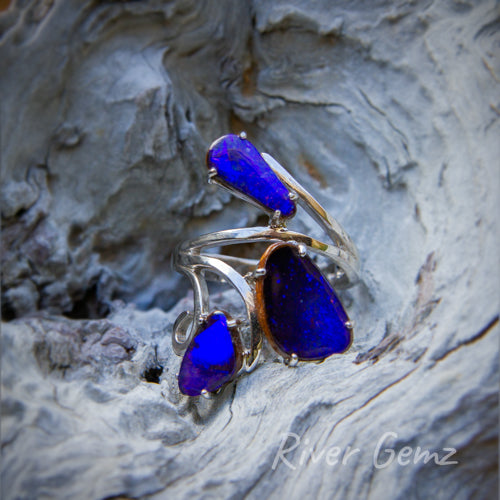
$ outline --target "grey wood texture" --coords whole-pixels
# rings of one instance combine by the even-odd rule
[[[205,498],[436,499],[498,498],[498,359],[499,259],[498,255],[500,68],[499,6],[495,1],[361,1],[293,0],[129,1],[30,0],[14,2],[0,17],[2,277],[2,499]],[[354,344],[347,354],[333,356],[323,363],[286,368],[269,349],[255,372],[239,379],[213,401],[181,397],[175,380],[180,361],[171,350],[170,334],[177,314],[192,305],[188,282],[170,269],[170,256],[178,241],[210,231],[254,224],[260,213],[206,184],[205,151],[219,135],[245,130],[258,148],[275,156],[342,223],[357,244],[362,260],[362,283],[340,295],[356,325]],[[232,291],[213,293],[213,307],[237,309],[239,301]],[[414,459],[419,450],[437,453],[440,461],[453,447],[452,466]],[[319,235],[311,220],[298,214],[293,227]],[[279,458],[285,438],[298,447]],[[159,364],[164,368],[156,383],[151,381]]]

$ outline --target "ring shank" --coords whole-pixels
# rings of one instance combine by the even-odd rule
[[[309,251],[325,256],[343,271],[345,275],[342,285],[346,286],[354,284],[358,280],[359,266],[357,255],[335,245],[322,242],[306,235],[283,228],[251,227],[226,230],[211,233],[203,235],[196,239],[184,242],[179,246],[174,263],[176,267],[183,268],[192,266],[199,255],[206,249],[246,243],[271,242],[294,242],[305,245]],[[254,261],[249,259],[243,259],[236,257],[203,253],[203,255],[209,255],[237,266],[243,266],[250,267]]]

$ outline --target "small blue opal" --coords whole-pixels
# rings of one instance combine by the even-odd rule
[[[288,357],[295,353],[300,360],[321,360],[335,353],[341,353],[348,349],[352,340],[351,330],[345,325],[349,320],[343,307],[332,287],[314,263],[306,256],[300,258],[296,249],[288,244],[274,244],[264,255],[259,267],[265,266],[266,273],[258,286],[258,295],[262,302],[259,313],[259,320],[271,344],[282,354]]]
[[[212,314],[199,328],[188,347],[182,361],[178,378],[179,387],[181,392],[189,396],[199,396],[205,388],[209,392],[215,391],[234,377],[238,369],[236,352],[228,326],[226,316],[222,313],[217,312]]]
[[[212,144],[207,154],[207,168],[217,170],[217,176],[222,182],[248,197],[252,199],[265,209],[272,212],[279,210],[284,218],[292,217],[296,211],[296,203],[289,198],[289,191],[265,161],[251,142],[237,135],[230,134],[222,137]]]

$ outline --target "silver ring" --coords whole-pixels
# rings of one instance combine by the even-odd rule
[[[207,154],[207,163],[209,168],[208,181],[219,185],[238,197],[266,211],[270,217],[268,226],[230,229],[210,233],[180,244],[174,253],[173,266],[190,278],[194,292],[194,306],[192,311],[185,311],[178,318],[174,326],[172,340],[175,353],[181,357],[192,346],[197,335],[211,326],[218,336],[229,329],[236,352],[236,369],[218,388],[203,387],[203,381],[190,381],[191,385],[199,383],[196,389],[190,390],[183,387],[180,379],[181,392],[209,397],[242,372],[250,372],[257,364],[265,336],[286,363],[293,366],[299,361],[322,360],[323,351],[302,355],[292,352],[280,342],[272,332],[273,324],[279,321],[261,303],[269,302],[270,292],[265,290],[266,265],[272,253],[280,251],[295,263],[297,258],[298,273],[302,272],[301,257],[309,260],[303,265],[317,282],[315,289],[321,290],[325,287],[345,288],[357,282],[359,273],[359,257],[354,243],[342,227],[304,187],[300,185],[279,162],[267,153],[259,153],[247,139],[245,132],[237,136],[224,136],[211,145]],[[287,222],[295,213],[295,208],[285,216],[248,192],[239,170],[250,169],[255,164],[280,190],[286,189],[289,200],[305,210],[321,227],[330,241],[328,243],[288,229]],[[234,320],[222,311],[210,311],[207,280],[220,280],[231,286],[240,294],[246,314]],[[269,243],[269,248],[261,258],[250,259],[214,253],[214,249],[251,243]],[[308,255],[319,257],[317,267],[321,269],[322,277],[317,276],[314,267],[316,263],[308,259]],[[327,290],[326,306],[337,298]],[[201,367],[191,367],[191,372],[178,377],[189,377]],[[352,323],[348,318],[343,320],[348,330],[352,331]],[[186,364],[195,362],[191,359],[181,364],[181,372]],[[252,172],[253,178],[261,183],[262,179]],[[288,251],[284,247],[293,249],[293,254]],[[269,188],[270,197],[275,196]],[[314,318],[307,321],[314,323]]]

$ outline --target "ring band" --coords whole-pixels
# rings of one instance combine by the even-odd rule
[[[341,225],[269,154],[259,152],[246,138],[246,134],[222,136],[210,146],[207,155],[210,183],[215,183],[248,202],[266,211],[270,215],[269,226],[231,229],[214,232],[180,244],[174,254],[173,264],[176,270],[185,274],[190,278],[194,293],[194,309],[181,314],[175,323],[172,338],[174,353],[184,357],[178,379],[181,392],[192,396],[201,394],[208,397],[243,372],[248,372],[255,368],[265,336],[287,364],[293,365],[300,361],[321,361],[332,353],[345,351],[352,341],[352,323],[347,317],[332,288],[345,288],[358,281],[359,265],[358,252],[353,242]],[[227,283],[239,293],[246,310],[245,317],[234,319],[222,311],[210,311],[207,281],[215,279]],[[323,315],[323,310],[315,317],[308,318],[309,309],[301,313],[293,306],[291,315],[282,317],[281,298],[275,299],[276,293],[290,303],[299,295],[301,303],[308,300],[315,304],[319,302],[336,318],[332,328],[341,331],[342,343],[332,337],[325,346],[325,340],[317,341],[315,337],[324,325],[319,318]],[[297,232],[291,231],[286,227],[287,221],[295,215],[297,204],[303,208],[324,231],[332,243],[327,243]],[[247,243],[269,243],[269,247],[258,260],[213,253],[208,250]],[[293,316],[298,330],[303,322],[306,326],[304,335],[308,338],[299,338],[300,332],[287,323]],[[308,253],[323,257],[323,273],[309,257]],[[319,298],[304,298],[303,292],[309,286]],[[266,276],[266,265],[272,267],[274,276]],[[281,282],[286,282],[282,296],[278,290]],[[280,338],[283,330],[291,331],[289,337]],[[242,330],[249,332],[247,342],[243,341]],[[201,346],[206,336],[210,348]],[[299,291],[293,296],[289,292],[294,286]],[[292,285],[302,276],[298,286]],[[221,350],[229,356],[223,359]],[[213,345],[218,339],[220,346]]]

